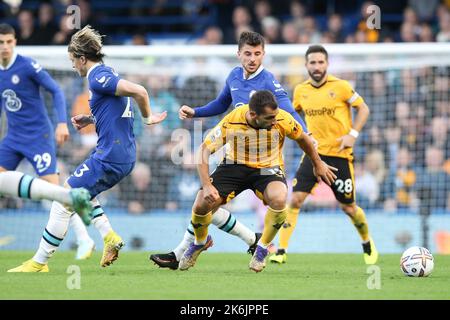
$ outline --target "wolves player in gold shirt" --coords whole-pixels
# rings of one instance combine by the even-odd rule
[[[333,172],[335,168],[327,166],[320,158],[311,140],[303,131],[299,123],[287,112],[279,108],[274,96],[270,91],[264,90],[253,94],[248,105],[244,105],[236,109],[226,116],[222,120],[208,135],[200,147],[197,167],[202,187],[198,193],[192,209],[192,225],[194,229],[195,240],[184,253],[180,260],[179,270],[187,270],[194,265],[200,253],[212,246],[212,240],[208,233],[208,226],[211,222],[213,213],[223,204],[229,201],[246,189],[252,189],[255,193],[268,207],[263,232],[249,265],[250,269],[256,272],[262,271],[265,266],[265,259],[268,253],[267,247],[271,242],[284,222],[287,214],[287,188],[283,168],[282,150],[285,137],[295,140],[308,156],[314,169],[314,175],[319,180],[323,180],[328,184],[332,184],[336,176]],[[209,171],[209,156],[227,144],[227,153],[225,159],[210,176]]]
[[[327,74],[328,62],[328,54],[324,47],[317,44],[309,47],[305,55],[306,61],[306,66],[310,79],[296,86],[294,93],[293,104],[298,112],[303,111],[308,129],[318,142],[318,152],[323,160],[328,164],[338,168],[337,178],[331,187],[336,198],[340,204],[341,209],[348,215],[361,237],[364,254],[365,264],[376,264],[378,257],[378,253],[369,234],[368,225],[364,211],[355,203],[355,185],[353,169],[353,146],[369,115],[369,109],[362,98],[353,89],[348,82]],[[285,224],[280,232],[280,241],[279,248],[276,254],[270,257],[270,262],[281,263],[286,262],[288,243],[297,222],[299,211],[305,200],[317,184],[317,180],[313,173],[313,169],[309,158],[304,157],[293,181],[293,193]],[[357,108],[357,114],[353,124],[351,108]]]

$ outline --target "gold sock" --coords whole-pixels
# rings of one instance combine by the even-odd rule
[[[281,210],[275,210],[269,207],[265,216],[264,229],[261,238],[261,242],[264,246],[268,246],[272,241],[283,224],[286,218],[287,214],[287,207]]]
[[[299,214],[300,209],[298,208],[293,208],[289,206],[287,210],[287,214],[286,219],[280,231],[279,236],[279,249],[287,249],[289,241],[296,226]]]
[[[211,222],[212,218],[212,212],[210,212],[205,215],[198,215],[194,212],[192,210],[192,221],[191,221],[194,231],[195,239],[195,243],[198,244],[202,244],[206,242],[207,234],[208,236],[208,227]]]
[[[350,217],[360,236],[363,242],[364,242],[368,241],[370,237],[369,234],[368,225],[366,217],[364,211],[359,207],[358,206],[354,217]]]

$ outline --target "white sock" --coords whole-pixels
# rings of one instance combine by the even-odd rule
[[[93,217],[91,221],[92,223],[95,227],[100,233],[103,239],[104,238],[105,238],[107,234],[111,231],[112,231],[112,227],[98,200],[95,198],[91,201],[94,209],[93,210],[92,215]]]
[[[63,205],[55,201],[54,201],[51,208],[48,223],[45,229],[38,249],[33,258],[33,260],[39,263],[43,264],[47,264],[48,260],[54,253],[64,238],[67,232],[69,224],[70,217],[73,213],[68,211]]]
[[[243,240],[246,244],[250,246],[254,244],[256,237],[255,233],[248,228],[237,220],[229,211],[221,207],[214,213],[212,219],[212,223],[216,226],[221,230],[238,237]]]
[[[194,242],[195,238],[193,228],[191,223],[189,223],[189,225],[184,235],[183,239],[180,243],[173,251],[176,257],[177,261],[181,261],[180,260],[183,254],[187,249],[190,245],[190,244]]]
[[[17,171],[0,172],[0,194],[4,194],[17,197],[39,200],[44,199],[57,201],[72,206],[72,200],[70,194],[70,190],[65,188],[48,182],[44,180],[27,175]]]
[[[78,214],[73,214],[70,219],[70,227],[74,230],[77,241],[77,245],[84,241],[93,241],[90,237],[89,235],[86,227],[82,220]]]

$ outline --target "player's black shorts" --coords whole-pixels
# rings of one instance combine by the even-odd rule
[[[330,156],[324,156],[320,155],[321,159],[328,164],[339,169],[335,173],[337,177],[334,183],[331,187],[336,198],[340,203],[347,204],[352,204],[355,200],[355,186],[354,179],[353,162],[345,158],[334,157]],[[310,193],[316,185],[318,181],[314,175],[312,163],[308,156],[304,156],[299,168],[296,173],[295,179],[293,181],[293,191],[297,193],[297,191]]]
[[[284,171],[279,167],[261,169],[253,168],[240,164],[227,164],[221,163],[211,175],[210,178],[212,183],[226,203],[235,197],[243,191],[247,189],[253,190],[256,195],[262,200],[264,192],[268,184],[273,181],[280,181],[286,184],[286,181]]]

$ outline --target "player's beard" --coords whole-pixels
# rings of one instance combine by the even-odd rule
[[[309,76],[316,82],[318,83],[322,81],[326,74],[326,71],[319,73],[321,74],[316,73],[318,72],[314,73],[308,71]]]

